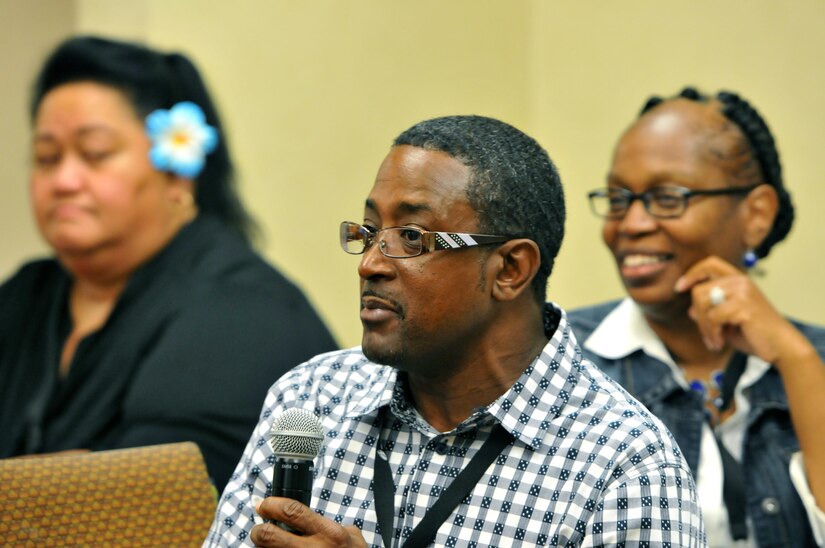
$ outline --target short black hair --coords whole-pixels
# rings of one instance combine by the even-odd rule
[[[779,206],[777,214],[770,232],[754,251],[760,259],[766,257],[774,245],[785,239],[791,229],[795,216],[795,209],[789,192],[783,183],[782,168],[776,142],[765,120],[751,104],[736,93],[728,91],[720,91],[714,96],[709,96],[700,92],[694,87],[685,87],[678,95],[667,100],[655,95],[649,98],[640,112],[641,116],[668,100],[681,98],[708,104],[714,98],[721,106],[721,112],[725,118],[739,129],[743,140],[742,144],[749,157],[746,161],[738,162],[738,173],[733,174],[747,184],[765,183],[773,186],[778,196]]]
[[[394,146],[407,145],[443,152],[460,161],[470,169],[470,179],[467,189],[468,201],[478,214],[480,232],[532,239],[539,247],[541,254],[541,264],[532,284],[533,293],[539,303],[545,302],[547,282],[564,236],[565,204],[563,191],[558,171],[547,153],[535,140],[516,128],[496,119],[473,115],[442,117],[420,122],[402,133],[394,141]]]
[[[200,211],[218,217],[248,240],[257,234],[257,225],[242,204],[235,188],[234,169],[225,134],[215,105],[198,70],[188,57],[178,52],[167,53],[159,52],[139,43],[113,40],[92,36],[80,36],[67,39],[56,47],[44,63],[34,83],[30,104],[30,116],[33,124],[40,105],[46,95],[55,88],[64,84],[87,81],[109,86],[122,92],[141,119],[156,109],[168,109],[180,101],[195,102],[204,112],[208,123],[217,129],[220,136],[216,149],[207,156],[205,167],[195,180],[195,201]]]

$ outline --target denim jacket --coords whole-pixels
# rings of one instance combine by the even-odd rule
[[[801,450],[791,422],[787,399],[779,373],[772,367],[746,394],[752,406],[748,416],[743,452],[743,467],[747,509],[757,544],[762,547],[782,547],[795,548],[815,545],[806,511],[790,479],[789,464],[792,454]],[[676,381],[668,365],[638,350],[621,359],[607,359],[584,348],[584,342],[620,301],[570,311],[567,316],[582,346],[582,353],[623,386],[663,421],[673,434],[692,470],[698,470],[701,437],[705,416],[703,403],[694,393],[685,389]],[[794,322],[796,327],[810,340],[821,356],[825,356],[825,329]]]

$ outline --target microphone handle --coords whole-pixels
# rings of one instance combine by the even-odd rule
[[[273,468],[272,496],[291,498],[309,506],[311,497],[314,467],[313,460],[300,458],[277,456]]]

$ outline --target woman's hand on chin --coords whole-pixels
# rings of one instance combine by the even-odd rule
[[[790,353],[802,351],[811,345],[806,338],[789,322],[783,317],[746,273],[718,257],[710,256],[696,263],[678,280],[675,288],[677,292],[691,292],[691,304],[688,313],[698,326],[708,349],[719,351],[729,345],[744,353],[757,356],[769,363],[776,363]]]

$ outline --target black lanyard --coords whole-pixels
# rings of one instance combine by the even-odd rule
[[[733,540],[747,539],[746,506],[744,479],[742,468],[726,448],[721,440],[714,434],[721,457],[723,468],[723,497],[728,515],[731,536]]]
[[[723,498],[728,514],[731,536],[733,540],[747,539],[747,525],[746,520],[747,516],[744,477],[742,467],[729,452],[714,431],[714,436],[720,453],[723,467]],[[733,401],[735,388],[746,367],[747,361],[747,355],[736,351],[726,367],[721,389],[722,404],[720,412],[729,408]]]
[[[513,441],[513,437],[499,424],[494,428],[489,437],[464,469],[443,492],[403,544],[404,548],[422,548],[428,545],[435,535],[439,527],[449,516],[456,507],[472,490],[489,466],[507,445]],[[385,548],[391,548],[394,534],[394,522],[395,514],[394,499],[395,487],[391,470],[387,461],[379,456],[376,450],[374,486],[375,509],[378,519],[378,524]]]

